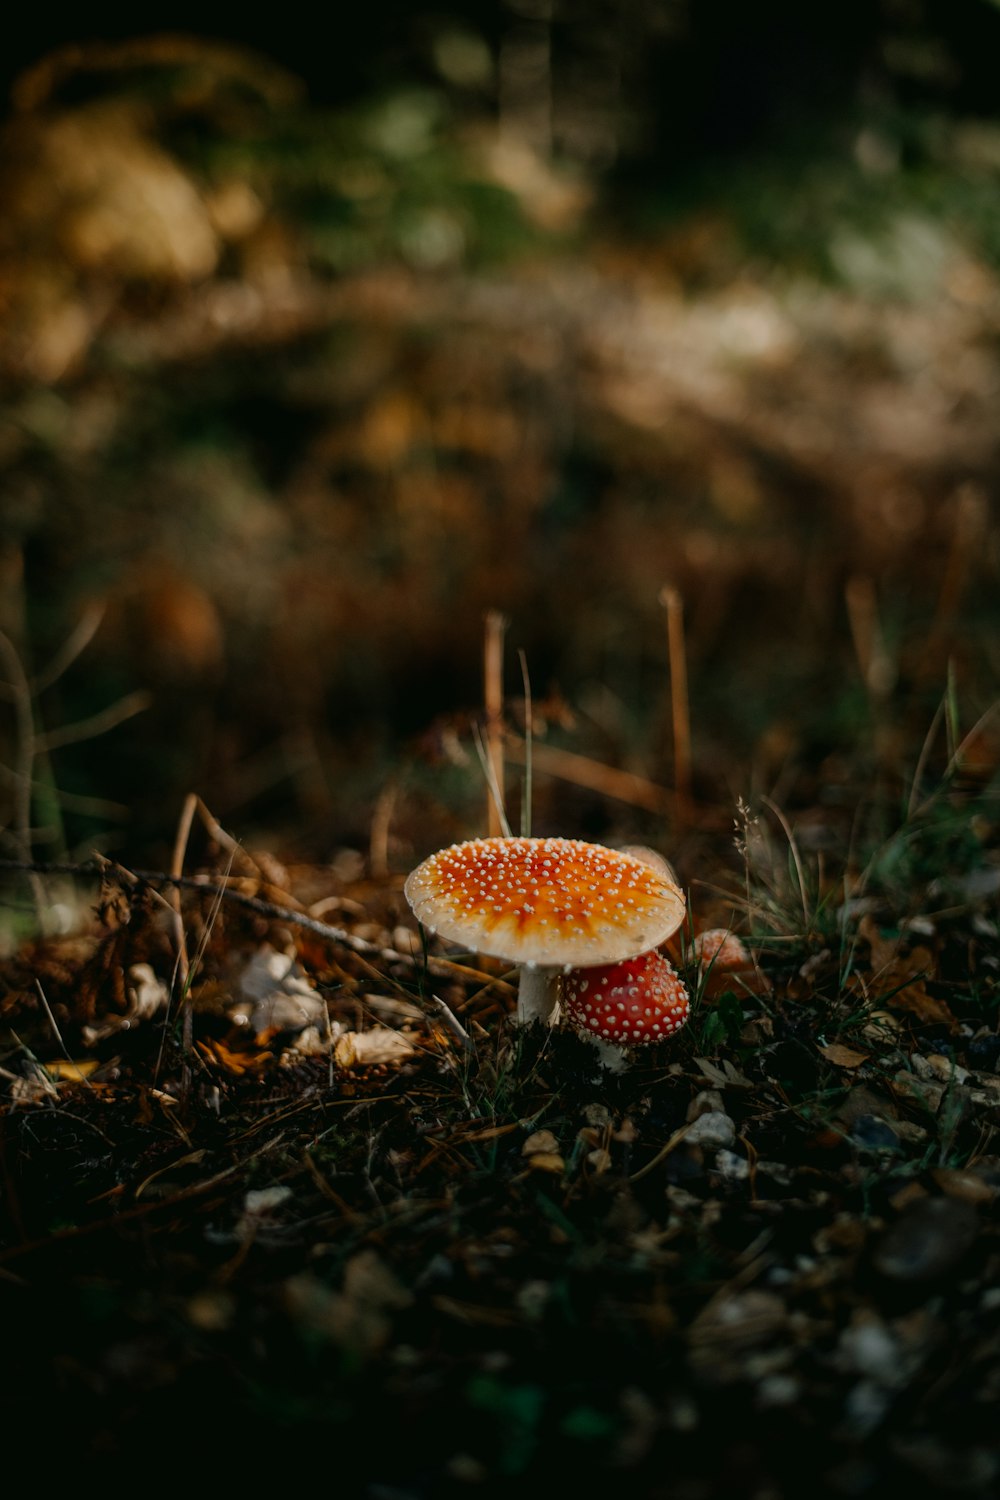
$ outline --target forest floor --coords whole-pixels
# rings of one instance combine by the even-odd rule
[[[623,1493],[654,1497],[763,1496],[998,1493],[995,1405],[1000,1394],[1000,1112],[996,813],[990,779],[969,738],[945,778],[913,798],[909,817],[860,863],[829,840],[819,858],[770,818],[742,819],[736,855],[704,869],[691,910],[742,930],[754,962],[736,975],[699,970],[688,926],[672,945],[694,1001],[691,1022],[671,1043],[644,1050],[624,1073],[596,1075],[590,1045],[571,1032],[513,1027],[511,977],[496,962],[422,943],[397,877],[298,867],[236,851],[192,881],[175,911],[169,885],[106,865],[93,914],[73,936],[37,938],[3,963],[0,1266],[10,1430],[48,1412],[76,1461],[97,1458],[126,1474],[170,1443],[230,1474],[286,1473],[294,1454],[329,1454],[340,1493],[395,1497],[534,1492],[560,1474],[567,1487],[602,1474]]]

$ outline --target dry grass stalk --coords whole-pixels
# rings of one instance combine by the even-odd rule
[[[375,802],[370,823],[369,844],[369,872],[372,878],[380,880],[386,878],[389,872],[389,860],[388,856],[390,827],[398,793],[398,783],[391,778],[383,787]]]
[[[674,799],[669,790],[638,774],[611,767],[582,755],[535,741],[530,749],[534,769],[626,803],[659,813],[669,809]],[[526,763],[529,751],[525,739],[508,735],[506,744],[510,758],[522,766]]]
[[[175,880],[182,876],[185,853],[189,839],[194,816],[199,800],[196,794],[189,793],[185,799],[175,836],[171,862],[170,873]],[[189,974],[189,962],[181,906],[180,888],[174,884],[170,889],[169,898],[174,911],[174,926],[178,971],[182,991],[186,990]]]
[[[12,830],[15,847],[24,863],[30,863],[32,850],[31,814],[34,767],[38,748],[31,691],[18,651],[10,638],[0,631],[0,658],[6,670],[8,692],[12,705],[15,724],[14,742],[16,759],[11,778],[13,783]],[[42,923],[46,904],[44,888],[38,874],[28,871],[28,878],[39,922]]]
[[[672,585],[665,585],[660,592],[660,601],[667,613],[671,716],[674,754],[675,816],[677,823],[689,822],[692,809],[692,799],[690,714],[686,659],[683,600],[679,590]]]
[[[484,697],[486,754],[493,786],[487,790],[487,827],[490,836],[498,836],[504,832],[504,794],[503,681],[503,646],[507,620],[499,611],[489,611],[485,618],[484,661]]]
[[[985,539],[989,520],[988,501],[981,487],[971,482],[960,486],[955,495],[953,509],[954,526],[950,548],[943,572],[941,585],[931,629],[931,635],[948,639],[955,623],[955,618],[968,581],[973,561]]]
[[[845,600],[852,640],[865,688],[874,707],[881,707],[889,697],[896,680],[896,672],[886,647],[879,617],[878,602],[874,584],[871,578],[861,575],[854,575],[846,581]]]

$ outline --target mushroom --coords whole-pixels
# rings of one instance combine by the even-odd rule
[[[740,938],[729,928],[713,928],[704,930],[693,939],[693,952],[703,978],[702,994],[711,999],[728,990],[741,991],[750,994],[765,995],[771,990],[770,982],[759,969],[754,959]]]
[[[581,968],[564,975],[559,985],[564,1017],[578,1029],[589,1033],[596,1042],[603,1065],[620,1072],[628,1057],[625,1049],[661,1041],[677,1032],[687,1022],[691,1009],[687,990],[667,957],[656,950],[612,964]]]
[[[558,838],[496,837],[466,841],[437,852],[414,870],[405,882],[404,892],[420,923],[429,930],[477,951],[521,964],[516,1021],[548,1020],[556,1001],[558,973],[585,966],[608,964],[646,952],[666,939],[680,925],[686,909],[683,894],[671,881],[635,857],[581,840]]]

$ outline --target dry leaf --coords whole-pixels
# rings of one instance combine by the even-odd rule
[[[871,956],[871,974],[862,984],[867,997],[880,1000],[885,1006],[913,1014],[923,1023],[944,1025],[953,1031],[957,1029],[958,1022],[946,1003],[929,994],[924,980],[934,975],[936,964],[934,955],[928,947],[917,945],[904,954],[900,953],[900,939],[883,936],[870,914],[866,914],[859,924],[859,935],[868,942]]]
[[[416,1051],[412,1042],[402,1034],[384,1027],[377,1027],[365,1032],[346,1032],[336,1042],[334,1052],[336,1061],[341,1068],[403,1062]]]
[[[243,1000],[229,1013],[234,1021],[251,1026],[258,1040],[268,1033],[303,1029],[311,1024],[322,1030],[328,1021],[325,1002],[305,978],[297,964],[295,952],[280,953],[265,943],[257,952],[240,977],[239,986]]]
[[[557,1153],[559,1149],[559,1144],[557,1139],[551,1131],[546,1129],[541,1129],[531,1134],[524,1142],[521,1153],[524,1156],[531,1156],[540,1153]]]
[[[236,1052],[226,1046],[221,1040],[210,1038],[204,1041],[198,1040],[195,1045],[206,1061],[237,1077],[263,1070],[273,1059],[273,1054],[267,1050],[261,1050],[250,1052]]]
[[[100,1062],[95,1059],[89,1059],[74,1061],[63,1059],[57,1059],[44,1064],[45,1071],[53,1079],[60,1081],[78,1082],[84,1080],[101,1066]]]
[[[148,963],[138,963],[131,966],[128,971],[127,993],[130,1004],[128,1015],[130,1019],[150,1019],[166,1006],[169,1000],[169,987],[158,977]]]
[[[362,1359],[374,1356],[383,1348],[392,1331],[392,1313],[410,1306],[412,1296],[376,1252],[370,1249],[360,1251],[345,1264],[343,1291],[333,1291],[309,1271],[285,1281],[285,1294],[290,1312],[302,1326]]]
[[[848,1069],[853,1069],[858,1067],[869,1058],[870,1054],[858,1051],[841,1043],[832,1043],[818,1049],[825,1058],[836,1066]]]
[[[559,1153],[542,1151],[532,1154],[528,1159],[527,1166],[533,1170],[541,1170],[557,1175],[562,1174],[565,1169],[565,1163],[563,1158]]]

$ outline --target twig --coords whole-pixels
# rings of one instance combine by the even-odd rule
[[[15,724],[15,746],[16,762],[13,771],[13,821],[16,844],[25,863],[38,921],[42,923],[45,904],[44,888],[36,872],[31,871],[31,814],[33,769],[37,748],[31,690],[18,651],[8,636],[0,631],[0,657],[4,660],[12,693]]]
[[[971,561],[987,527],[989,515],[987,498],[981,487],[973,483],[965,483],[959,487],[954,497],[951,545],[942,574],[942,580],[931,628],[931,638],[946,638],[953,625],[968,579]]]
[[[614,799],[655,812],[662,812],[670,808],[675,799],[670,791],[637,774],[606,766],[602,763],[568,750],[535,742],[531,751],[534,769],[598,792]],[[510,758],[523,765],[529,752],[526,741],[508,734],[507,747]]]
[[[924,739],[914,772],[907,808],[907,821],[912,819],[917,809],[920,786],[930,753],[945,711],[945,703],[943,698],[936,709]]]
[[[36,697],[61,678],[72,664],[86,649],[96,634],[104,618],[105,608],[103,604],[95,604],[86,608],[77,624],[46,666],[31,679],[31,688]]]
[[[27,781],[21,773],[0,764],[0,780],[9,786],[25,789],[29,797],[35,792],[46,794],[61,808],[87,815],[95,815],[121,819],[127,817],[130,811],[127,806],[104,798],[94,797],[69,792],[52,785],[47,781],[34,778]]]
[[[674,750],[675,818],[678,823],[686,823],[691,818],[692,802],[690,715],[682,596],[674,585],[665,585],[660,592],[659,598],[667,614],[667,619],[671,714]]]
[[[782,810],[770,797],[762,794],[761,800],[769,808],[780,824],[785,834],[795,868],[804,920],[807,932],[811,925],[808,897],[803,868],[793,830]]]
[[[497,831],[505,837],[512,836],[504,805],[501,790],[496,780],[493,766],[479,725],[473,722],[472,729],[472,736],[490,798],[490,806],[493,811],[489,826],[494,826],[494,819],[499,826]]]
[[[524,766],[525,772],[523,786],[520,824],[522,837],[529,837],[531,832],[532,808],[532,771],[533,723],[531,685],[525,650],[520,649],[518,653],[522,677],[524,700]]]
[[[464,1049],[468,1052],[474,1051],[473,1044],[469,1034],[444,1000],[433,993],[430,997],[439,1008],[442,1019],[448,1027],[461,1043]]]
[[[886,647],[879,617],[877,593],[872,579],[863,575],[852,575],[845,585],[845,602],[852,640],[864,686],[874,709],[880,711],[884,706],[896,682],[896,671]]]
[[[171,875],[176,879],[182,875],[184,859],[198,799],[195,794],[189,793],[185,799],[175,836],[171,862]],[[187,988],[189,968],[186,939],[184,930],[179,887],[173,884],[171,904],[175,912],[174,929],[179,975],[182,992]]]
[[[36,990],[57,1043],[67,1062],[74,1066],[74,1060],[67,1048],[44,991],[42,984],[36,977],[34,982]],[[79,1076],[89,1090],[93,1091],[93,1087],[82,1072]]]
[[[505,820],[503,718],[503,645],[507,622],[500,612],[491,609],[485,617],[484,658],[484,680],[485,740],[487,757],[492,775],[487,811],[488,832],[491,837],[501,834]]]
[[[40,874],[65,874],[81,877],[99,878],[110,868],[132,883],[141,882],[154,888],[158,885],[172,885],[231,902],[255,913],[308,931],[330,942],[346,947],[359,954],[415,968],[424,967],[424,957],[381,946],[310,916],[197,876],[173,876],[163,871],[133,870],[109,860],[88,864],[0,859],[0,871],[33,871]],[[431,974],[506,986],[506,981],[473,967],[440,957],[426,957],[426,967]],[[160,897],[171,910],[170,904]]]
[[[399,789],[398,784],[394,778],[390,778],[379,793],[374,805],[370,824],[369,843],[369,872],[372,878],[380,880],[387,876],[389,868],[388,852],[390,827]]]
[[[130,694],[86,719],[43,733],[37,737],[37,747],[46,752],[97,737],[147,709],[152,703],[152,695],[142,690]]]
[[[642,1168],[630,1176],[629,1181],[634,1182],[639,1181],[655,1169],[681,1142],[691,1129],[694,1121],[687,1123],[674,1132],[658,1153]]]

